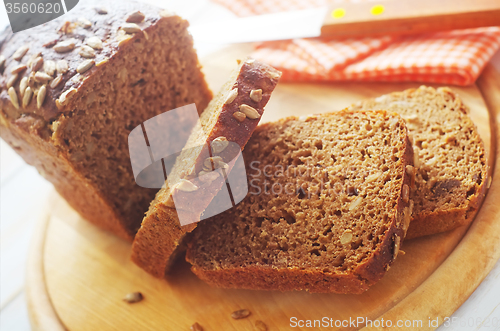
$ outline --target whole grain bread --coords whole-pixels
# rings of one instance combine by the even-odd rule
[[[410,176],[406,175],[406,168],[411,167],[413,156],[404,120],[396,114],[383,111],[344,111],[302,118],[290,117],[276,122],[263,124],[257,128],[243,153],[248,172],[250,192],[240,204],[222,214],[200,222],[188,243],[186,258],[192,265],[193,272],[209,284],[221,287],[268,290],[307,290],[313,292],[361,293],[381,278],[397,256],[409,225],[412,203],[409,197]]]
[[[132,240],[149,205],[157,190],[138,187],[134,181],[127,144],[128,133],[144,121],[163,112],[194,102],[201,113],[212,97],[200,68],[191,37],[187,30],[188,22],[167,11],[141,3],[129,1],[87,0],[59,18],[37,27],[14,34],[8,29],[2,35],[0,70],[0,121],[2,138],[20,154],[26,162],[36,167],[40,174],[53,183],[58,192],[87,220],[128,240]],[[178,116],[179,128],[183,128],[183,117]]]
[[[234,158],[244,147],[259,122],[265,107],[281,75],[279,71],[261,62],[250,59],[241,63],[200,117],[200,126],[194,129],[183,151],[177,159],[164,187],[158,192],[148,211],[136,236],[132,248],[132,260],[149,273],[157,277],[163,277],[176,256],[185,250],[182,242],[185,235],[193,230],[200,219],[201,215],[225,183],[225,177],[231,170],[234,164]],[[225,169],[216,178],[208,181],[203,179],[208,172],[213,174],[219,168]],[[189,223],[181,226],[180,217]],[[206,170],[208,160],[210,169]],[[181,188],[187,186],[187,191]],[[173,200],[172,194],[177,194]]]
[[[484,146],[475,126],[468,114],[468,109],[457,94],[448,88],[435,88],[423,86],[417,89],[411,89],[382,96],[377,98],[364,101],[352,106],[351,109],[387,109],[398,113],[406,119],[409,132],[414,144],[415,168],[410,170],[415,179],[416,187],[411,191],[415,206],[406,239],[447,231],[471,222],[485,195],[488,173],[488,169]]]

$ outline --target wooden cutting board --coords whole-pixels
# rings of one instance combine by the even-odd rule
[[[196,321],[206,330],[254,330],[256,320],[264,321],[269,330],[302,329],[291,327],[290,321],[294,316],[298,320],[312,320],[326,317],[340,321],[362,317],[374,320],[421,320],[422,324],[413,329],[434,330],[437,325],[429,325],[429,320],[439,319],[439,325],[465,301],[491,269],[500,256],[500,179],[497,175],[474,222],[469,228],[460,228],[447,233],[406,241],[402,249],[407,253],[400,256],[382,280],[362,295],[314,294],[304,292],[275,292],[219,289],[209,287],[193,275],[186,263],[179,263],[174,273],[166,280],[158,280],[144,272],[130,261],[130,244],[98,229],[83,220],[56,193],[49,199],[47,212],[39,224],[39,231],[33,243],[28,266],[27,292],[31,320],[34,330],[187,330]],[[290,115],[302,115],[341,109],[358,100],[412,87],[420,84],[343,83],[331,84],[290,84],[280,83],[268,104],[263,121],[270,121]],[[491,168],[500,157],[496,149],[499,138],[494,130],[500,123],[500,75],[491,65],[484,72],[477,86],[455,89],[471,109],[471,115],[485,143]],[[212,89],[216,92],[236,64],[235,59],[244,57],[250,50],[244,47],[232,47],[203,59],[204,69]],[[125,294],[139,290],[146,297],[142,302],[132,305],[121,301]],[[232,320],[230,313],[243,307],[253,312],[248,319]],[[331,330],[337,327],[319,327],[314,330]],[[343,329],[360,329],[349,325]]]

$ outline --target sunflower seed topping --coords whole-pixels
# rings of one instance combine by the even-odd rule
[[[0,55],[0,71],[4,69],[3,68],[5,64],[6,58],[2,55]]]
[[[211,145],[213,153],[217,154],[222,152],[229,144],[229,143],[225,137],[221,136],[221,137],[216,138],[212,141]]]
[[[256,90],[252,90],[250,93],[250,98],[255,102],[260,102],[262,99],[262,89],[258,89]]]
[[[108,12],[106,8],[102,7],[98,7],[94,8],[97,13],[101,15],[106,15]]]
[[[94,60],[85,60],[79,64],[77,68],[77,72],[81,74],[85,73],[87,71],[94,66],[95,62]]]
[[[74,49],[75,47],[76,42],[75,39],[67,39],[69,40],[62,41],[57,43],[53,48],[57,53],[65,53],[70,51]]]
[[[131,23],[140,23],[144,20],[145,16],[142,12],[138,11],[132,13],[127,17],[126,22]]]
[[[13,74],[15,75],[10,76],[7,82],[7,88],[9,88],[13,86],[17,80],[18,76],[18,74]]]
[[[73,88],[70,89],[62,93],[58,100],[59,104],[62,106],[66,105],[74,94],[77,92],[77,89]]]
[[[243,113],[238,111],[234,113],[233,112],[233,117],[237,119],[239,122],[243,122],[246,118],[246,115]]]
[[[229,104],[233,102],[237,96],[238,94],[238,88],[233,88],[228,94],[224,103],[225,104]]]
[[[122,27],[123,30],[127,33],[136,33],[141,31],[141,28],[135,23],[125,23]]]
[[[45,83],[51,80],[52,80],[52,76],[50,76],[47,74],[43,72],[38,71],[37,73],[36,71],[34,78],[35,82],[41,83]]]
[[[241,310],[234,311],[231,315],[232,318],[235,319],[240,319],[248,317],[251,314],[249,310],[245,309],[241,309]]]
[[[20,82],[19,90],[20,90],[21,97],[25,96],[24,95],[25,90],[28,86],[28,79],[27,77],[23,77]]]
[[[27,69],[27,66],[23,64],[22,64],[15,66],[11,71],[12,74],[17,74]]]
[[[185,192],[192,192],[197,190],[199,188],[195,184],[188,180],[182,179],[181,178],[180,182],[175,185],[174,188]]]
[[[261,116],[256,109],[248,105],[244,104],[243,104],[239,106],[240,111],[245,114],[248,118],[253,119],[257,119],[261,117]]]
[[[44,62],[43,58],[39,56],[31,62],[31,71],[37,72],[35,71],[37,71],[42,67]]]
[[[55,74],[56,68],[56,64],[55,62],[51,60],[48,60],[44,62],[43,66],[45,73],[49,75],[49,76],[53,76]]]
[[[89,20],[83,17],[80,17],[78,20],[78,24],[82,26],[84,29],[88,29],[91,28],[92,24]]]
[[[219,162],[221,162],[224,160],[219,156],[216,156],[212,157],[206,158],[203,164],[204,168],[208,169],[209,171],[213,169],[217,169],[218,167]]]
[[[59,75],[51,81],[49,86],[54,89],[55,88],[61,83],[62,79],[62,75]]]
[[[46,96],[46,86],[44,85],[42,85],[39,90],[37,96],[37,107],[39,110],[42,106]]]
[[[96,36],[92,36],[94,37],[91,37],[86,40],[86,44],[94,49],[101,49],[103,48],[103,44],[100,38]]]
[[[11,102],[16,109],[19,109],[19,102],[17,94],[13,86],[9,87],[8,92],[10,99]]]
[[[56,64],[56,69],[59,74],[63,74],[67,72],[69,69],[69,65],[67,61],[65,60],[58,60]]]
[[[32,88],[28,86],[24,92],[24,95],[22,101],[22,107],[25,108],[28,106],[31,101],[33,93]]]
[[[22,59],[29,49],[29,47],[28,45],[24,45],[17,49],[13,55],[14,60],[19,61]]]
[[[95,52],[93,48],[89,46],[83,45],[80,48],[79,52],[80,56],[84,57],[85,58],[94,58],[95,56]]]

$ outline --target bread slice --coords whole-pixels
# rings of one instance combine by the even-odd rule
[[[422,86],[422,87],[389,94],[353,105],[350,109],[385,109],[399,113],[407,122],[407,126],[414,143],[415,182],[417,186],[411,191],[415,206],[407,236],[407,239],[447,231],[471,222],[485,195],[488,172],[488,167],[483,143],[474,124],[468,115],[468,109],[456,93],[448,88],[435,88]]]
[[[202,180],[207,157],[221,157],[224,164],[211,164],[217,168],[223,167],[226,175],[230,172],[234,162],[234,158],[243,148],[257,126],[266,105],[281,75],[279,71],[263,63],[250,59],[240,65],[200,117],[201,127],[194,129],[185,148],[177,159],[172,170],[168,175],[167,183],[157,194],[149,209],[135,238],[132,249],[132,260],[149,273],[157,277],[164,277],[166,271],[176,256],[183,251],[182,241],[185,235],[196,227],[196,221],[200,220],[201,215],[225,183],[223,172],[213,181]],[[231,145],[222,151],[214,147],[215,139],[237,146],[237,151],[231,150]],[[185,191],[178,185],[188,185],[189,190]],[[181,220],[190,224],[181,226]],[[249,111],[248,106],[254,109]]]
[[[127,140],[131,130],[154,116],[194,102],[201,113],[213,96],[206,83],[188,29],[188,22],[168,11],[139,2],[111,0],[86,0],[60,17],[25,31],[14,33],[8,27],[0,38],[0,57],[5,57],[5,62],[0,60],[0,135],[28,163],[36,167],[40,174],[54,185],[57,190],[82,217],[100,227],[128,240],[132,240],[149,205],[158,190],[141,187],[136,184],[131,166]],[[12,73],[13,68],[22,68],[18,73]],[[182,114],[175,119],[182,124]],[[176,129],[168,133],[175,137]]]
[[[186,258],[192,265],[193,272],[208,283],[219,287],[269,290],[307,290],[314,292],[362,293],[381,278],[397,256],[409,223],[411,211],[409,196],[410,177],[405,170],[414,160],[404,120],[395,114],[382,111],[343,111],[304,118],[291,117],[259,126],[252,137],[243,153],[247,167],[250,192],[240,204],[222,214],[200,222],[189,243]]]

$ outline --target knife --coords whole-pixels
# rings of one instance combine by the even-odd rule
[[[388,0],[377,2],[348,3],[302,10],[289,11],[248,17],[218,22],[207,23],[191,26],[190,31],[195,41],[209,43],[237,43],[318,37],[339,38],[415,34],[460,29],[493,26],[500,26],[500,0],[422,0],[414,1]]]

